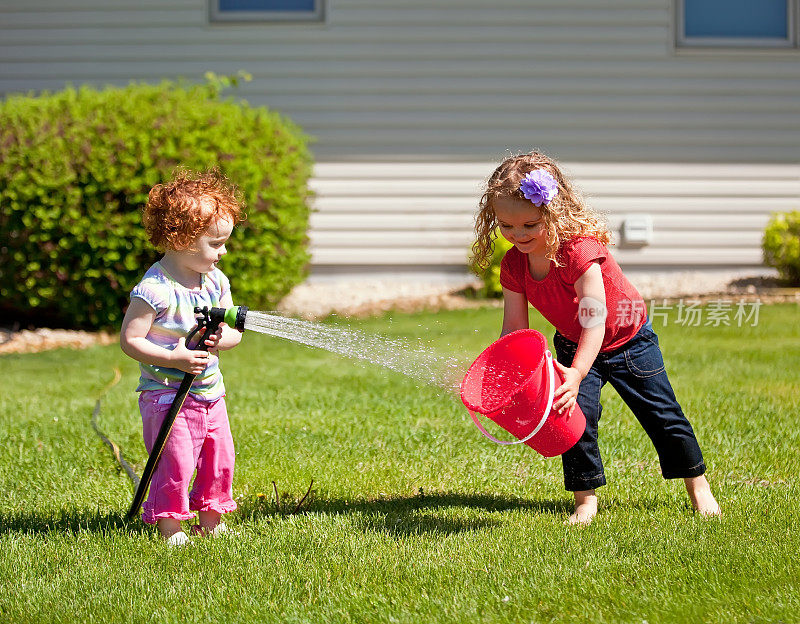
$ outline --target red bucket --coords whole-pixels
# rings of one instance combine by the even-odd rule
[[[487,437],[498,444],[526,444],[545,457],[560,455],[570,449],[582,436],[586,423],[584,415],[576,403],[566,414],[557,414],[552,409],[554,390],[563,383],[563,377],[555,366],[545,337],[536,330],[524,329],[507,334],[484,350],[470,367],[460,386],[462,400],[480,431]],[[518,439],[510,441],[499,440],[488,433],[477,418],[476,412],[483,414]]]

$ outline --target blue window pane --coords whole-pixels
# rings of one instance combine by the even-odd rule
[[[685,37],[736,38],[754,38],[787,39],[787,0],[684,0]]]
[[[260,12],[313,12],[315,9],[315,0],[219,0],[219,11],[237,11]]]

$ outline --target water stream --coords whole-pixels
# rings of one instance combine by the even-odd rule
[[[420,340],[386,337],[344,327],[295,319],[260,311],[248,311],[244,323],[245,329],[289,340],[309,346],[323,349],[333,353],[368,362],[400,373],[419,381],[457,392],[458,385],[466,369],[465,363],[454,357],[438,354]]]

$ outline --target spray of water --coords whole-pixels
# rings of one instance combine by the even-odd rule
[[[415,342],[407,339],[393,338],[366,333],[358,330],[290,318],[259,311],[248,311],[244,323],[245,329],[286,339],[309,346],[323,349],[346,357],[365,361],[400,373],[419,381],[455,391],[465,369],[464,364],[454,357],[440,355],[420,341]]]

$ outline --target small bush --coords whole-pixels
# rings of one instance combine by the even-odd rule
[[[309,255],[306,248],[309,211],[307,183],[312,164],[306,138],[294,124],[273,112],[218,97],[220,90],[232,80],[212,76],[207,84],[193,86],[170,82],[96,90],[86,87],[38,96],[13,96],[0,103],[0,303],[3,319],[28,323],[32,318],[67,327],[101,328],[119,326],[130,292],[148,266],[160,256],[146,240],[139,213],[153,184],[166,181],[178,165],[201,171],[216,166],[243,192],[248,220],[236,228],[221,267],[232,280],[236,302],[253,307],[271,307],[305,276]]]
[[[501,262],[505,254],[513,245],[500,235],[499,229],[495,231],[495,237],[492,256],[491,255],[490,263],[486,270],[478,273],[484,285],[477,295],[485,297],[497,298],[502,296],[502,287],[500,283],[500,268]]]
[[[775,214],[770,220],[765,230],[762,245],[765,263],[777,269],[781,280],[790,285],[800,286],[800,210],[791,212]]]

